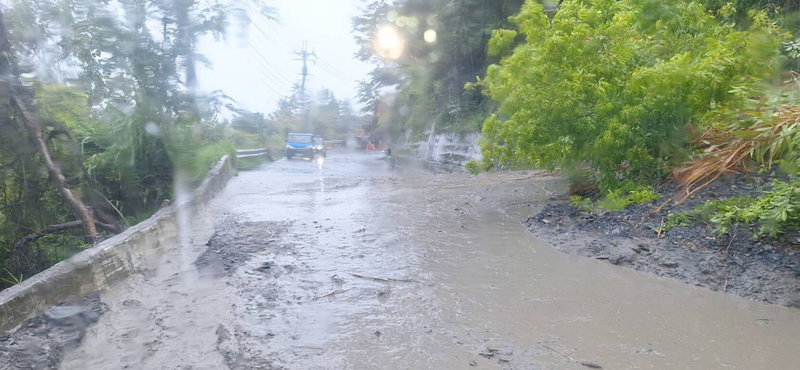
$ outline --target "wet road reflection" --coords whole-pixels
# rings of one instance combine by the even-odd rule
[[[198,214],[192,226],[195,257],[207,252],[206,240],[232,268],[231,272],[199,277],[195,282],[183,283],[168,254],[149,272],[102,296],[111,307],[77,350],[68,355],[63,367],[196,367],[324,369],[485,368],[585,368],[580,361],[610,369],[663,368],[796,369],[800,361],[800,310],[762,304],[595,261],[561,254],[531,237],[520,223],[561,186],[559,179],[532,177],[528,173],[456,174],[433,175],[407,166],[391,170],[378,154],[330,152],[326,159],[278,161],[254,171],[241,172],[207,211]]]

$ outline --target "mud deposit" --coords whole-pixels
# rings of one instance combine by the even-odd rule
[[[52,307],[44,313],[24,321],[16,331],[11,334],[0,338],[0,369],[49,369],[56,368],[61,361],[64,352],[77,348],[86,333],[87,327],[96,322],[106,309],[105,305],[100,301],[99,294],[92,294],[71,304],[64,304]]]
[[[81,342],[47,364],[65,369],[227,369],[586,369],[600,366],[605,369],[678,368],[707,369],[796,369],[800,359],[800,310],[757,302],[696,287],[589,258],[562,253],[532,236],[522,222],[564,191],[561,180],[534,172],[500,172],[473,176],[465,174],[432,174],[399,161],[393,170],[376,154],[330,152],[327,159],[280,161],[239,174],[205,210],[185,210],[189,217],[180,240],[166,241],[165,251],[148,267],[101,294],[106,310],[87,330]]]
[[[619,212],[594,211],[589,213],[576,208],[563,201],[550,204],[524,222],[533,233],[562,251],[607,261],[611,264],[628,267],[680,280],[687,283],[760,301],[800,308],[800,248],[791,239],[798,235],[788,235],[776,240],[752,238],[756,231],[752,228],[734,228],[729,235],[715,235],[711,225],[699,223],[686,227],[677,227],[659,235],[658,228],[667,219],[669,211],[680,212],[690,209],[702,201],[724,194],[728,196],[750,194],[757,185],[740,179],[734,183],[724,182],[707,189],[685,203],[675,206],[670,204],[660,201],[653,204],[636,205]],[[675,185],[659,189],[664,199],[673,199],[677,190]]]
[[[206,250],[194,263],[202,277],[229,278],[242,266],[255,256],[273,253],[277,250],[282,249],[278,242],[278,238],[286,229],[286,225],[270,222],[256,222],[228,220],[221,223],[206,245]],[[274,364],[270,358],[261,356],[251,348],[239,346],[239,342],[249,335],[249,331],[237,325],[227,326],[220,323],[215,330],[217,351],[221,355],[226,366],[231,369],[282,369]],[[246,280],[237,284],[237,291],[241,293],[248,289],[258,290],[261,298],[271,302],[277,299],[277,295],[269,282],[259,281],[249,284]],[[267,277],[272,267],[269,263],[264,263],[255,270]],[[266,306],[260,306],[262,311]],[[232,305],[233,310],[238,306]]]
[[[206,244],[206,251],[198,257],[194,264],[202,276],[209,276],[217,278],[229,276],[236,272],[236,269],[251,258],[252,254],[265,250],[275,244],[277,237],[286,227],[275,223],[265,222],[240,222],[233,220],[223,221]],[[268,265],[261,268],[265,270],[269,269]]]

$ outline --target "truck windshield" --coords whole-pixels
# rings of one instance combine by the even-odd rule
[[[311,136],[303,135],[291,135],[287,138],[289,142],[297,142],[308,143],[312,141],[312,140]]]

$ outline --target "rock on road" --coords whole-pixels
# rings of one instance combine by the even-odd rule
[[[185,235],[149,267],[99,296],[107,307],[76,348],[65,351],[61,368],[330,369],[462,369],[466,368],[577,369],[599,366],[607,369],[666,368],[796,369],[800,361],[800,310],[758,303],[584,258],[561,254],[531,237],[521,222],[563,187],[559,180],[532,172],[467,174],[434,174],[401,166],[392,171],[376,154],[330,152],[325,160],[282,160],[240,173],[208,207],[183,213]]]

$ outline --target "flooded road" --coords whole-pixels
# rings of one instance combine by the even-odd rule
[[[149,268],[101,295],[108,309],[88,331],[79,347],[66,353],[61,368],[110,368],[418,369],[510,368],[519,369],[579,369],[600,366],[607,369],[800,369],[800,310],[764,304],[695,287],[586,258],[562,254],[533,238],[521,223],[561,188],[559,180],[534,173],[436,174],[400,166],[393,170],[373,154],[331,152],[325,160],[281,160],[252,171],[241,172],[205,210],[188,210],[187,235]]]

